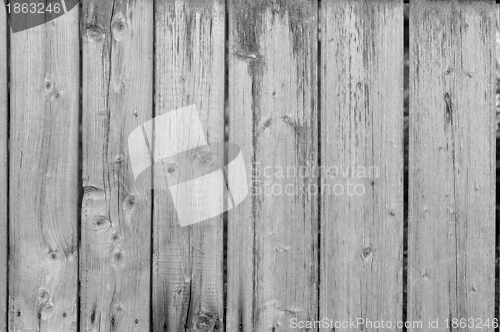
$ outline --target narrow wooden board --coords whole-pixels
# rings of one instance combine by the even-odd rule
[[[402,319],[403,223],[403,101],[403,1],[355,1],[322,2],[321,15],[321,168],[321,250],[320,317],[327,317],[339,322],[348,322],[362,320],[376,322],[386,321],[395,324]],[[323,326],[322,331],[376,330],[373,326],[361,323],[355,327]],[[393,324],[391,331],[403,331]]]
[[[79,10],[76,8],[70,12],[46,24],[10,35],[11,46],[10,61],[11,84],[10,113],[10,198],[9,206],[10,222],[9,309],[9,331],[33,331],[64,332],[77,331],[78,245],[78,136],[80,67]]]
[[[439,330],[469,330],[446,325],[446,320],[464,319],[468,326],[473,318],[470,330],[493,331],[493,327],[484,325],[488,318],[490,326],[494,317],[495,279],[495,87],[494,75],[495,33],[495,1],[446,2],[419,1],[411,3],[410,18],[410,99],[409,228],[408,320],[415,321],[439,320]],[[411,328],[407,331],[416,331],[421,329]]]
[[[255,296],[255,262],[254,253],[255,244],[254,197],[250,192],[248,197],[242,203],[227,214],[227,250],[226,327],[227,331],[255,331],[254,312]],[[227,64],[228,86],[228,99],[226,108],[227,118],[228,141],[238,144],[241,149],[245,163],[247,180],[252,180],[252,163],[254,159],[254,104],[253,87],[256,86],[254,69],[257,58],[256,45],[247,47],[246,51],[249,57],[239,57],[237,50],[244,47],[239,45],[239,34],[236,27],[243,22],[238,22],[238,14],[242,14],[247,4],[242,1],[230,1],[228,7],[229,29],[227,33],[229,39]],[[246,27],[250,33],[249,39],[255,40],[257,32],[252,30],[249,19]],[[253,12],[252,17],[258,16],[263,13]]]
[[[318,197],[317,193],[318,137],[317,32],[317,1],[289,1],[275,2],[267,1],[231,0],[229,7],[229,51],[228,109],[229,141],[240,145],[246,164],[251,193],[243,203],[228,214],[228,264],[227,331],[292,331],[294,321],[316,320],[318,313]],[[307,174],[300,173],[304,168]]]
[[[81,306],[80,326],[82,331],[146,331],[150,330],[151,244],[151,231],[152,195],[150,189],[137,183],[131,168],[133,155],[129,154],[128,136],[133,130],[152,118],[153,106],[153,5],[151,0],[125,1],[89,1],[83,2],[83,184],[84,192],[82,206],[82,256],[80,262]]]
[[[8,265],[8,89],[7,82],[8,78],[7,65],[8,58],[7,31],[8,25],[6,13],[6,8],[0,3],[0,331],[7,331],[7,287]]]
[[[222,215],[185,227],[180,226],[178,215],[187,211],[177,211],[169,189],[164,187],[163,178],[155,170],[155,194],[154,198],[153,273],[153,330],[158,331],[223,331],[223,220]],[[184,0],[174,1],[161,0],[156,2],[155,93],[155,117],[192,105],[196,107],[205,140],[209,143],[224,141],[224,97],[225,9],[224,2],[219,0],[199,1]],[[161,154],[165,142],[180,147],[182,143],[179,138],[172,136],[173,131],[168,128],[157,126],[158,135],[163,137],[161,144],[153,140],[154,154]],[[194,127],[198,121],[184,123],[182,132],[196,134]],[[177,166],[177,170],[181,175],[188,171]],[[192,204],[187,197],[186,206]],[[214,191],[214,197],[222,194]]]

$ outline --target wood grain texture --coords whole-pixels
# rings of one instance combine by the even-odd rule
[[[8,52],[7,43],[7,31],[8,25],[5,7],[0,4],[0,331],[7,331],[7,290],[8,268],[8,173],[8,93],[7,78],[8,80],[7,65]]]
[[[78,138],[80,57],[79,52],[79,10],[75,9],[67,14],[44,25],[10,35],[11,46],[10,63],[11,82],[10,117],[10,200],[9,204],[10,220],[9,309],[9,331],[36,331],[59,332],[77,331],[78,245]]]
[[[419,1],[411,3],[410,21],[410,123],[409,202],[409,239],[408,320],[439,320],[439,330],[448,330],[444,319],[492,319],[494,314],[495,276],[495,150],[494,19],[494,1],[468,2]],[[493,331],[493,328],[483,327],[483,331]],[[453,331],[465,331],[470,329],[458,328]]]
[[[153,331],[224,331],[223,320],[223,217],[219,216],[193,225],[181,227],[178,219],[176,210],[169,190],[155,190],[154,204],[153,275]],[[156,2],[155,95],[156,104],[155,113],[157,117],[180,108],[195,105],[208,143],[215,142],[222,142],[224,138],[224,78],[225,26],[225,4],[221,1],[195,1],[191,0],[171,1],[164,0]],[[166,135],[168,135],[168,128],[156,128]],[[192,130],[188,122],[185,127],[186,133]],[[172,144],[179,144],[176,137],[172,137]],[[177,168],[181,174],[189,171]],[[159,148],[153,143],[155,154]],[[158,180],[155,173],[155,187]]]
[[[128,136],[135,128],[153,117],[153,3],[149,0],[127,1],[83,1],[83,181],[84,193],[82,205],[82,255],[80,263],[81,305],[80,327],[82,331],[146,331],[150,329],[151,245],[151,222],[152,194],[150,189],[135,183],[130,163],[133,156],[129,155]]]
[[[356,1],[322,2],[321,17],[322,44],[321,63],[321,190],[321,254],[320,317],[334,318],[337,322],[361,319],[376,321],[390,321],[395,324],[402,319],[403,217],[403,15],[403,1],[360,2]],[[356,330],[376,330],[372,325],[358,325]],[[335,331],[351,331],[347,329],[337,327]],[[393,331],[402,331],[393,325]]]
[[[317,124],[317,1],[257,1],[235,0],[230,2],[229,25],[229,101],[228,105],[229,141],[241,146],[247,166],[252,193],[242,204],[228,214],[228,272],[227,325],[228,331],[292,331],[291,319],[316,320],[318,312],[317,216],[318,196],[315,192],[318,155]]]

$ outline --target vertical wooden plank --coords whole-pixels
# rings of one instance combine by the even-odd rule
[[[83,179],[84,193],[82,205],[82,255],[80,267],[81,291],[81,313],[80,326],[82,331],[146,331],[150,329],[151,208],[152,198],[150,190],[136,183],[130,166],[132,157],[129,153],[128,135],[137,127],[152,117],[153,77],[153,5],[150,0],[126,1],[112,1],[88,0],[83,2]]]
[[[153,331],[223,331],[223,232],[222,215],[196,224],[181,228],[169,190],[155,190],[153,224],[154,232],[153,251]],[[180,108],[195,105],[208,143],[215,142],[222,142],[224,138],[224,90],[225,12],[224,2],[219,0],[201,1],[180,0],[176,1],[159,0],[156,5],[156,24],[155,73],[156,99],[155,116],[160,116]],[[162,146],[156,146],[153,141],[155,153],[161,153]],[[177,137],[170,137],[172,144],[179,144]],[[155,128],[160,131],[168,135],[168,128]],[[186,123],[185,132],[191,132],[190,123]],[[155,185],[162,186],[157,180],[155,171]],[[177,168],[181,174],[187,170]]]
[[[340,322],[356,321],[357,327],[323,326],[322,331],[329,331],[334,327],[336,331],[375,330],[368,322],[392,322],[391,331],[402,331],[395,324],[402,319],[403,215],[403,20],[403,1],[360,2],[356,1],[322,2],[321,105],[321,165],[322,169],[321,230],[321,258],[320,317],[328,317]]]
[[[10,62],[11,68],[10,133],[11,144],[10,157],[10,250],[9,283],[9,331],[76,331],[77,327],[78,207],[78,129],[79,107],[79,10],[75,9],[50,22],[25,31],[11,34]]]
[[[8,262],[8,181],[8,90],[7,81],[8,77],[7,70],[7,58],[8,54],[7,41],[7,17],[5,7],[0,3],[0,331],[7,331],[7,284]]]
[[[482,319],[484,331],[494,331],[493,327],[484,325],[485,320],[494,318],[495,272],[495,175],[494,38],[494,1],[469,2],[420,1],[411,3],[410,18],[410,148],[409,199],[409,241],[408,320],[438,321],[440,330],[466,331],[480,329],[475,325],[470,328],[447,326],[446,320],[474,319],[476,325]]]
[[[250,197],[228,215],[228,272],[227,325],[228,331],[290,331],[296,329],[295,321],[317,320],[318,253],[317,242],[318,235],[317,146],[317,60],[317,1],[262,1],[231,0],[230,4],[229,25],[229,140],[241,146],[247,166],[252,192]]]
[[[252,29],[250,19],[246,22],[248,34],[248,38],[240,37],[236,26],[244,22],[238,22],[238,16],[243,14],[247,3],[240,1],[236,2],[232,1],[228,3],[228,51],[227,55],[228,93],[227,111],[228,140],[239,145],[241,149],[245,163],[247,174],[247,179],[252,179],[252,163],[254,159],[254,98],[252,90],[259,83],[256,71],[258,67],[257,61],[257,32]],[[226,318],[226,331],[255,331],[254,313],[255,299],[255,231],[254,195],[252,193],[238,206],[227,213],[227,278],[226,301],[227,305]],[[252,19],[260,18],[261,12],[255,10],[249,13]],[[245,39],[248,39],[249,46],[245,47]],[[246,28],[241,26],[240,30]]]

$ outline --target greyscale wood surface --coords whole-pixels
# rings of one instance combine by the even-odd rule
[[[228,331],[291,331],[290,320],[315,320],[318,314],[318,242],[318,209],[318,195],[307,191],[312,186],[317,186],[317,177],[312,170],[317,167],[318,159],[317,118],[318,114],[317,55],[317,1],[294,1],[280,2],[235,0],[229,2],[229,91],[228,112],[229,140],[241,146],[245,154],[247,169],[256,176],[252,179],[252,192],[246,202],[228,214],[228,297],[227,317]],[[308,170],[302,178],[292,173],[281,177],[279,170],[304,169]]]
[[[188,0],[174,1],[161,0],[156,2],[155,19],[156,28],[155,69],[155,116],[159,117],[175,110],[193,105],[196,109],[207,143],[224,141],[225,38],[225,3],[219,0],[197,1]],[[155,331],[224,331],[223,282],[223,215],[189,226],[181,228],[170,190],[157,189],[154,196],[153,277],[153,327]],[[186,143],[173,136],[177,131],[158,126],[155,130],[154,154],[161,154],[162,149],[169,149],[163,142],[179,147]],[[161,172],[165,172],[173,176],[182,176],[190,171],[180,166],[179,161],[166,158],[163,169],[155,171],[154,186],[160,188],[165,180]],[[184,200],[182,209],[198,209],[197,202],[188,197]],[[182,124],[187,135],[197,135],[189,121]],[[197,160],[200,151],[195,150],[193,156],[188,152],[182,154],[183,158]],[[212,163],[222,163],[221,156],[217,157],[214,153]],[[222,197],[222,193],[213,190],[212,195]],[[210,205],[201,209],[214,209]]]
[[[359,319],[396,322],[402,319],[403,235],[403,120],[403,0],[374,2],[346,1],[322,2],[321,13],[321,155],[322,177],[321,216],[320,317],[332,317],[341,322]],[[366,324],[357,329],[376,330]],[[395,326],[391,331],[403,331]],[[350,329],[335,329],[345,331]]]
[[[82,205],[80,277],[81,312],[79,328],[83,331],[146,331],[150,330],[151,244],[152,238],[151,229],[152,195],[150,189],[136,185],[130,164],[128,137],[132,131],[153,116],[153,4],[150,0],[127,1],[111,1],[89,0],[83,2],[83,16],[82,81],[83,91],[82,138],[83,166],[82,183],[84,190]]]
[[[7,42],[7,31],[8,25],[5,7],[0,5],[0,331],[7,331],[7,307],[8,253],[8,164],[8,88],[7,57],[8,53]]]
[[[495,277],[495,101],[494,62],[494,1],[470,2],[447,2],[418,1],[410,3],[410,95],[409,208],[408,319],[412,321],[439,320],[439,330],[470,330],[450,325],[452,319],[464,319],[472,330],[478,330],[477,324],[494,319]],[[494,327],[483,325],[481,330],[493,332]],[[475,320],[471,326],[469,319]]]
[[[78,140],[80,68],[79,57],[80,44],[79,31],[79,10],[75,9],[57,20],[23,31],[10,34],[10,150],[9,255],[9,331],[29,331],[64,332],[77,330],[78,268]]]
[[[490,331],[494,313],[495,251],[494,24],[493,1],[415,1],[411,5],[410,187],[403,189],[403,0],[366,1],[266,0],[83,0],[82,5],[45,24],[15,34],[9,29],[4,5],[0,4],[0,331],[24,332],[199,331],[332,331],[332,326],[303,326],[324,317],[340,322],[362,318],[373,322],[402,320],[405,306],[409,322],[440,320],[440,330],[468,330],[444,325],[446,319],[475,318],[491,324],[480,329]],[[200,211],[214,216],[233,199],[229,182],[239,173],[226,168],[226,187],[207,182],[190,188],[190,196],[178,196],[171,179],[192,179],[199,170],[230,162],[229,151],[217,151],[218,143],[226,140],[241,147],[250,192],[246,200],[230,211],[194,225],[180,226],[187,212]],[[409,191],[408,297],[403,300],[404,191]],[[139,158],[154,165],[138,181],[132,165]],[[179,111],[185,116],[177,123],[160,121]],[[138,128],[145,142],[128,138]],[[197,149],[181,149],[199,139]],[[164,151],[183,151],[163,159]],[[209,195],[213,206],[199,198]],[[375,330],[366,324],[355,330]],[[336,332],[352,329],[335,326]]]

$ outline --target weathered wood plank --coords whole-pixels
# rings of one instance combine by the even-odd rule
[[[0,331],[7,331],[7,286],[8,264],[8,169],[8,90],[7,81],[8,77],[7,68],[7,59],[8,55],[7,40],[7,19],[5,7],[0,3]]]
[[[10,63],[11,67],[10,132],[10,229],[9,304],[9,331],[36,331],[59,332],[77,331],[78,245],[78,129],[79,107],[79,9],[74,9],[67,14],[44,25],[10,35],[11,45]]]
[[[317,6],[317,1],[261,1],[231,0],[230,4],[229,25],[229,141],[241,146],[251,181],[252,195],[234,210],[228,213],[228,272],[227,325],[228,331],[290,331],[293,327],[293,320],[316,320],[318,312],[317,288],[318,279],[317,216],[318,196],[314,191],[317,181],[317,143]],[[298,174],[302,169],[308,170],[308,174]]]
[[[494,1],[469,2],[419,1],[411,3],[410,18],[410,115],[409,232],[408,320],[439,320],[439,330],[465,331],[470,329],[447,327],[445,319],[493,319],[495,287],[495,154],[494,59]],[[483,331],[493,331],[492,327],[483,326]]]
[[[153,331],[223,331],[223,232],[222,215],[197,224],[181,227],[177,215],[187,211],[176,211],[170,191],[156,189],[154,200],[153,291]],[[195,105],[208,143],[224,140],[224,97],[225,7],[224,2],[219,0],[201,1],[171,1],[163,0],[156,3],[156,35],[155,64],[156,104],[155,113],[157,117],[180,108]],[[173,145],[180,145],[179,137],[172,137],[172,131],[167,128],[156,128],[162,135],[162,140],[170,140]],[[155,186],[161,187],[163,178],[155,171]],[[185,133],[196,133],[191,126],[195,123],[185,123]],[[153,143],[154,154],[161,154],[163,146]],[[189,171],[179,166],[173,169],[182,176]],[[220,193],[214,192],[214,197]],[[216,163],[221,160],[212,160]]]
[[[81,295],[81,311],[80,326],[82,331],[146,331],[150,329],[151,210],[152,195],[149,189],[135,183],[130,160],[135,157],[129,154],[128,135],[137,127],[152,117],[153,77],[153,3],[149,0],[127,1],[112,1],[88,0],[83,3],[83,177],[84,194],[82,205],[82,255],[80,263]]]
[[[403,1],[360,2],[356,1],[322,2],[321,15],[322,22],[321,85],[321,258],[320,317],[328,317],[340,322],[361,319],[396,323],[402,319],[403,212]],[[376,330],[373,326],[359,324],[355,330]],[[335,331],[350,331],[355,329],[336,326]],[[399,331],[403,330],[394,326],[390,330]],[[321,331],[331,331],[330,327]]]

